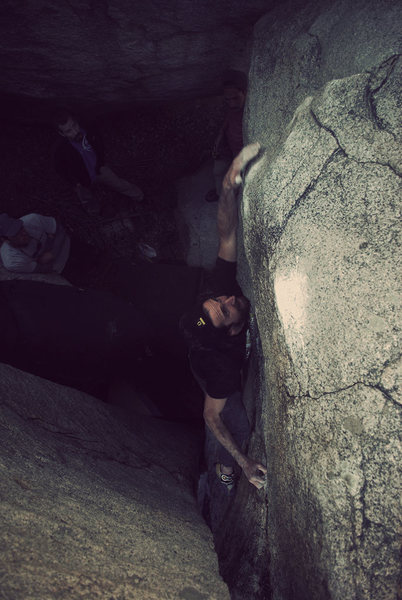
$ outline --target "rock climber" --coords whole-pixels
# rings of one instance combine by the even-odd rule
[[[249,434],[249,424],[245,408],[241,399],[241,372],[246,350],[246,335],[249,313],[249,304],[236,280],[237,238],[238,211],[237,206],[237,191],[241,184],[241,172],[258,153],[260,148],[258,143],[247,145],[234,160],[224,178],[218,205],[217,217],[219,240],[218,255],[214,269],[210,273],[198,302],[194,309],[184,315],[181,322],[182,329],[189,346],[189,358],[192,371],[204,393],[204,419],[209,430],[219,443],[218,460],[216,464],[216,472],[221,483],[231,490],[235,483],[235,465],[239,465],[250,483],[259,489],[265,482],[266,466],[243,454],[242,447]]]

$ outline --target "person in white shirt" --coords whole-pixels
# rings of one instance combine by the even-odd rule
[[[32,213],[16,219],[3,212],[0,216],[0,236],[3,242],[0,249],[0,257],[5,268],[10,271],[21,273],[45,273],[54,271],[58,273],[62,272],[68,259],[70,251],[70,239],[62,226],[52,217]]]

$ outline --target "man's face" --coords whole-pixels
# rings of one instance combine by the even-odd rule
[[[245,97],[246,97],[245,93],[238,89],[234,87],[224,87],[224,99],[230,110],[239,110],[243,108],[245,101]]]
[[[8,237],[7,239],[11,246],[18,248],[20,247],[24,247],[28,245],[30,241],[30,236],[23,226],[22,226],[19,232],[15,235],[11,237]]]
[[[235,335],[242,330],[244,323],[244,316],[248,306],[248,300],[243,296],[229,296],[223,295],[215,298],[211,298],[203,302],[203,308],[209,316],[210,319],[213,326],[217,328],[227,327],[229,330],[229,335]]]
[[[58,129],[61,135],[72,141],[81,141],[83,137],[80,127],[77,121],[73,117],[69,117],[65,124],[59,125]]]

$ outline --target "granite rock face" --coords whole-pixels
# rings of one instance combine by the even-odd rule
[[[310,2],[297,10],[289,4],[268,14],[256,25],[250,79],[251,88],[246,115],[247,141],[261,141],[264,151],[249,171],[242,199],[244,254],[241,264],[242,286],[254,302],[254,374],[247,400],[256,426],[249,453],[268,463],[268,490],[240,489],[238,500],[220,533],[224,575],[231,580],[235,598],[268,598],[279,600],[396,599],[399,566],[400,492],[400,351],[398,334],[400,225],[401,161],[401,64],[398,29],[401,18],[399,2],[333,2]],[[243,569],[238,569],[240,546]],[[224,548],[238,548],[225,554]]]
[[[178,200],[178,204],[175,212],[176,220],[186,255],[186,263],[190,266],[201,266],[209,270],[214,266],[218,252],[217,213],[217,202],[205,202],[205,196],[209,190],[214,189],[213,168],[212,161],[208,161],[197,171],[179,180],[176,187]]]
[[[82,393],[27,374],[5,365],[0,365],[1,449],[0,453],[1,549],[0,555],[1,575],[0,588],[1,596],[15,600],[94,599],[159,599],[205,600],[230,598],[227,588],[220,577],[211,534],[197,511],[192,479],[199,443],[196,435],[182,426],[139,415],[131,416]]]
[[[146,2],[131,2],[127,0],[110,0],[100,3],[81,1],[55,3],[47,0],[30,0],[23,3],[7,1],[2,6],[0,57],[3,76],[0,92],[16,97],[63,102],[81,109],[102,105],[103,110],[136,104],[164,102],[181,98],[191,98],[216,94],[219,90],[222,70],[229,67],[245,68],[248,63],[247,49],[252,25],[274,3],[261,0],[242,2],[204,0],[200,2],[185,0]]]

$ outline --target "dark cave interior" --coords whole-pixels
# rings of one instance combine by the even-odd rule
[[[186,225],[177,223],[177,180],[196,171],[211,160],[211,151],[225,114],[222,92],[222,72],[230,66],[247,70],[249,59],[249,40],[252,26],[267,9],[267,2],[256,0],[245,5],[226,1],[219,4],[175,2],[168,6],[113,3],[102,8],[91,4],[28,4],[23,10],[12,3],[5,3],[2,25],[4,45],[1,57],[4,67],[4,82],[0,87],[1,127],[0,151],[3,180],[1,211],[15,218],[31,213],[53,216],[71,236],[75,259],[71,258],[64,277],[80,288],[111,294],[130,303],[155,325],[152,351],[141,359],[141,369],[127,368],[127,377],[136,379],[143,393],[145,389],[164,417],[181,420],[199,418],[201,414],[201,400],[188,369],[184,345],[178,333],[178,319],[194,300],[201,276],[201,269],[186,267]],[[106,164],[119,176],[138,185],[145,194],[140,204],[103,187],[96,190],[101,212],[94,217],[83,210],[73,189],[54,170],[54,151],[60,140],[52,119],[54,111],[61,105],[83,121],[95,123],[103,138]],[[104,400],[111,397],[107,390],[113,375],[103,366],[90,373],[89,363],[80,365],[73,357],[61,368],[51,367],[25,348],[8,353],[3,343],[2,360],[62,383],[73,385]],[[142,249],[144,244],[154,249],[156,256],[150,259]]]
[[[32,212],[53,216],[63,224],[84,259],[74,260],[65,276],[73,284],[86,289],[109,293],[134,305],[153,325],[152,351],[127,365],[124,375],[158,412],[165,418],[181,421],[201,418],[202,399],[189,371],[185,348],[178,330],[178,321],[195,299],[202,275],[202,268],[187,268],[175,217],[177,179],[195,170],[208,160],[223,111],[222,99],[214,97],[156,107],[136,107],[131,110],[98,116],[96,122],[104,139],[106,160],[119,175],[137,183],[146,194],[142,203],[132,203],[116,192],[103,188],[97,190],[101,204],[101,213],[92,217],[82,209],[74,192],[53,170],[52,152],[58,136],[49,122],[33,122],[28,119],[2,120],[1,153],[4,173],[2,210],[15,218]],[[74,360],[75,349],[63,351],[63,361],[45,360],[46,347],[40,361],[26,348],[12,354],[3,345],[2,360],[31,372],[90,393],[103,400],[110,400],[109,388],[112,381],[122,376],[121,368],[104,368],[104,364]],[[156,249],[157,256],[151,259],[142,254],[138,246],[142,241]],[[58,347],[64,344],[59,336]]]

